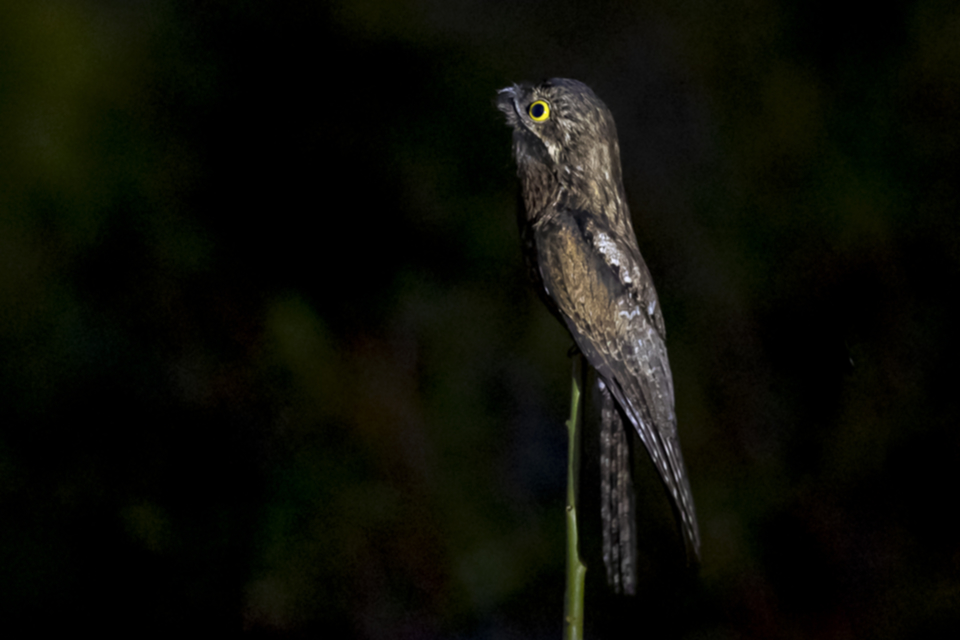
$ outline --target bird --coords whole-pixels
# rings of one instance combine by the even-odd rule
[[[616,125],[609,109],[586,84],[573,79],[553,78],[536,85],[518,83],[498,91],[496,105],[513,131],[513,151],[523,199],[518,215],[522,250],[529,275],[545,305],[569,331],[579,351],[596,371],[601,415],[599,454],[603,558],[608,582],[616,593],[634,595],[636,587],[636,518],[631,477],[628,427],[637,433],[664,484],[681,528],[688,565],[699,562],[700,538],[693,498],[678,436],[673,381],[667,354],[664,319],[652,278],[638,247],[624,190]]]

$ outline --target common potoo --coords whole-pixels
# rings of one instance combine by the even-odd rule
[[[609,583],[619,592],[635,592],[635,520],[629,461],[628,425],[637,432],[666,487],[680,522],[689,560],[698,560],[700,540],[692,495],[678,440],[672,377],[666,349],[664,321],[650,274],[637,246],[622,181],[618,139],[613,118],[607,107],[586,85],[571,79],[551,79],[537,86],[517,85],[500,90],[496,103],[513,129],[513,147],[522,189],[523,207],[519,219],[524,256],[541,298],[568,329],[581,353],[597,371],[601,403],[600,468],[604,560]]]

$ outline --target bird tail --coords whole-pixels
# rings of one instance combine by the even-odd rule
[[[602,552],[607,574],[607,581],[616,593],[634,595],[636,586],[636,537],[635,502],[629,448],[629,436],[613,397],[602,380],[598,378],[600,397],[600,453]]]

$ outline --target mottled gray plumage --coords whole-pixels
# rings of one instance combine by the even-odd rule
[[[629,468],[629,438],[621,419],[626,419],[639,435],[666,486],[680,518],[689,558],[698,559],[700,542],[693,501],[677,435],[673,383],[666,350],[664,321],[650,274],[639,251],[623,189],[617,133],[611,112],[584,83],[567,79],[551,79],[537,86],[517,85],[500,90],[496,104],[513,128],[514,153],[521,181],[524,205],[520,220],[521,238],[530,274],[547,306],[565,324],[580,350],[598,373],[602,404],[600,455],[604,558],[609,582],[619,591],[633,593],[635,578],[635,520]]]

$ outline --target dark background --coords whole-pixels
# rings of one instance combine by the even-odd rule
[[[690,581],[645,549],[643,595],[633,607],[630,636],[700,638],[955,638],[960,625],[960,544],[954,510],[960,452],[957,325],[960,114],[960,12],[955,2],[890,3],[750,0],[721,3],[418,2],[44,1],[0,5],[0,609],[2,625],[80,629],[245,631],[283,636],[381,638],[557,638],[561,629],[564,465],[571,341],[526,283],[515,223],[517,184],[507,128],[492,104],[497,88],[559,75],[583,80],[606,101],[618,121],[626,187],[641,248],[658,287],[665,316],[683,447],[700,518],[704,564]]]

